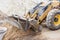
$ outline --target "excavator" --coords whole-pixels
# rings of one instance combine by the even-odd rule
[[[28,13],[25,17],[27,18],[28,15],[29,17],[30,18],[37,21],[36,24],[33,25],[37,27],[40,26],[41,22],[42,24],[45,19],[45,23],[48,28],[52,30],[56,30],[60,28],[60,2],[56,0],[52,0],[54,1],[49,2],[46,4],[43,2],[40,3],[36,6],[30,11]],[[33,23],[32,22],[32,24],[33,24]]]
[[[38,4],[32,9],[28,11],[26,15],[24,15],[24,18],[22,18],[18,15],[14,15],[10,16],[5,15],[3,12],[0,12],[0,36],[1,36],[0,40],[8,40],[13,39],[11,40],[16,39],[17,39],[17,40],[22,37],[20,37],[21,35],[24,36],[27,34],[34,32],[32,33],[39,33],[37,32],[41,33],[43,25],[47,28],[51,30],[56,30],[60,29],[60,1],[58,0],[50,0],[49,2],[45,3],[46,2],[41,2]],[[1,13],[2,13],[2,14],[1,15]],[[31,31],[32,31],[33,32],[31,32]],[[21,32],[21,33],[20,34],[20,32]]]
[[[45,4],[44,2],[41,2],[39,4],[37,4],[37,6],[36,6],[25,15],[25,17],[24,17],[25,19],[21,19],[18,15],[12,16],[10,18],[13,17],[15,20],[17,20],[17,22],[19,22],[22,26],[24,26],[24,27],[22,27],[26,32],[28,29],[32,29],[33,31],[37,32],[37,31],[41,31],[42,24],[47,26],[48,29],[49,28],[50,30],[57,30],[60,29],[60,2],[58,0],[54,0],[49,2]],[[26,19],[26,20],[25,20]]]

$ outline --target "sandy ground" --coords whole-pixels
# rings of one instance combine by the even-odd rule
[[[32,32],[29,30],[26,32],[22,30],[18,29],[15,27],[9,24],[5,24],[1,25],[4,26],[8,28],[8,30],[5,35],[3,39],[4,40],[60,40],[60,30],[52,31],[47,28],[43,28],[42,31],[43,32],[36,33]]]

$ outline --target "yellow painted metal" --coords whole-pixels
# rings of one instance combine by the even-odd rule
[[[59,4],[59,2],[53,2],[52,5],[53,7],[57,7]]]
[[[40,22],[43,21],[43,19],[47,16],[49,11],[52,9],[52,5],[50,5],[49,5],[47,10],[46,8],[46,10],[39,18],[37,24],[38,24],[42,23]]]
[[[32,17],[34,20],[37,15],[39,9],[38,9],[31,15],[31,19]]]
[[[28,13],[23,16],[26,18],[31,18],[31,15],[33,15]]]
[[[54,25],[56,26],[60,25],[60,14],[58,14],[54,17],[58,19],[56,22],[54,20]]]
[[[34,13],[25,15],[25,19],[26,18],[29,16],[29,18],[34,19],[35,19],[35,18],[37,15],[39,9],[37,9]]]
[[[24,15],[26,19],[28,15],[29,17],[29,14],[25,14],[26,15]]]

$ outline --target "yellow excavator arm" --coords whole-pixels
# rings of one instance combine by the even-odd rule
[[[40,16],[39,17],[37,24],[40,24],[43,20],[48,14],[48,12],[52,9],[52,5],[49,5],[45,12]]]

